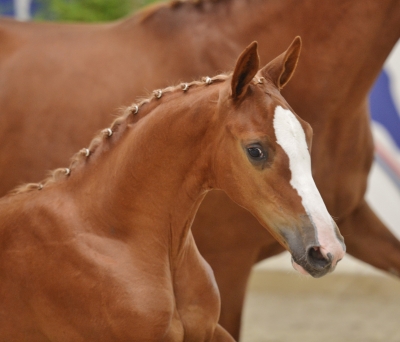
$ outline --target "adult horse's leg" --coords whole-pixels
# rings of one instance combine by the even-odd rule
[[[357,209],[352,212],[352,214],[342,221],[338,222],[342,235],[344,236],[347,248],[347,252],[357,258],[378,268],[400,277],[400,242],[386,226],[380,220],[369,206],[364,199]]]

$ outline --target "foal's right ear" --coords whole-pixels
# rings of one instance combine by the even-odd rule
[[[286,51],[266,65],[261,71],[264,77],[269,78],[276,86],[280,90],[288,83],[292,76],[296,68],[298,61],[302,44],[301,39],[298,35],[293,41]]]
[[[259,58],[257,48],[257,42],[253,42],[242,52],[237,61],[233,74],[231,84],[232,96],[235,100],[241,97],[241,96],[245,94],[249,84],[252,80],[258,71],[259,67]]]

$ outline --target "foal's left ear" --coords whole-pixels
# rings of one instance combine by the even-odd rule
[[[242,52],[237,61],[233,74],[231,83],[232,97],[235,99],[241,98],[240,97],[245,94],[249,84],[254,77],[258,71],[259,67],[259,58],[257,49],[258,45],[257,42],[254,41]]]
[[[277,57],[265,66],[261,71],[262,75],[267,78],[268,78],[276,85],[279,90],[283,88],[287,84],[291,78],[296,68],[298,61],[302,45],[301,38],[297,36],[286,51]]]

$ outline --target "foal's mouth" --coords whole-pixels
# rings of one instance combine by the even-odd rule
[[[325,257],[321,252],[320,246],[314,246],[307,249],[307,251],[301,258],[297,258],[292,255],[292,265],[295,270],[302,274],[306,275],[310,275],[315,278],[321,277],[333,271],[337,265],[338,261],[333,265],[334,258],[330,252]]]

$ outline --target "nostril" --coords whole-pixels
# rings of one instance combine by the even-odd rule
[[[308,260],[308,261],[313,267],[320,268],[325,268],[329,265],[331,264],[331,258],[329,253],[328,256],[328,260],[321,252],[320,247],[310,247],[307,254]]]
[[[313,258],[314,259],[320,260],[324,260],[325,259],[321,252],[319,247],[311,247],[309,250],[309,256]]]

